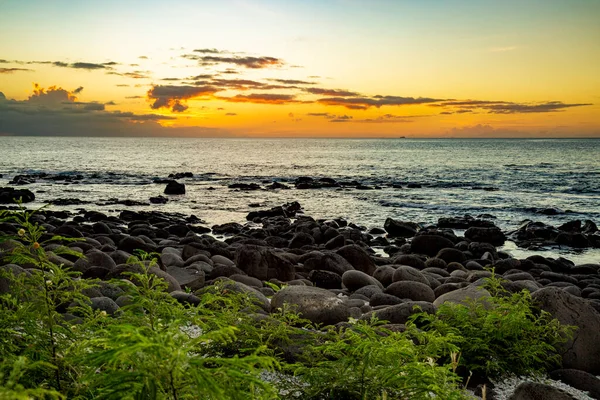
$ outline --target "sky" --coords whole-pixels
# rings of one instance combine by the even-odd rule
[[[208,1],[198,0],[158,1],[0,0],[0,135],[248,137],[600,137],[600,0],[230,0]]]

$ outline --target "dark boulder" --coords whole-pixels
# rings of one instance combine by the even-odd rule
[[[415,301],[424,301],[432,303],[435,299],[435,295],[431,287],[423,283],[412,281],[400,281],[390,284],[385,290],[385,294],[390,294],[402,299],[409,299]]]
[[[417,224],[410,222],[404,222],[395,220],[391,218],[387,218],[384,224],[384,228],[387,232],[389,237],[412,237],[416,235],[418,228],[419,228]]]
[[[590,305],[589,301],[576,297],[557,287],[546,287],[536,291],[532,295],[533,300],[544,310],[548,312],[563,324],[576,326],[577,328],[572,339],[561,348],[564,368],[582,370],[595,375],[600,374],[600,340],[598,340],[598,332],[600,332],[600,314]]]
[[[464,236],[470,240],[476,242],[480,242],[489,243],[495,246],[500,246],[504,244],[506,237],[502,231],[497,227],[471,227],[466,230]]]
[[[442,236],[436,235],[418,235],[413,238],[411,242],[411,252],[420,254],[424,254],[432,257],[436,255],[441,249],[447,248],[451,248],[455,245],[451,240]]]
[[[361,271],[369,275],[373,274],[376,268],[376,265],[365,250],[359,246],[355,245],[346,245],[335,252],[348,261],[356,270]]]
[[[574,397],[559,389],[549,385],[533,382],[524,382],[517,386],[517,387],[512,395],[507,399],[512,400],[575,400]]]
[[[34,193],[27,189],[15,189],[11,187],[0,188],[0,204],[5,204],[16,203],[20,199],[24,203],[35,201],[35,197]]]
[[[186,192],[185,184],[174,181],[170,181],[167,185],[164,191],[164,194],[173,195],[178,195],[185,194]]]

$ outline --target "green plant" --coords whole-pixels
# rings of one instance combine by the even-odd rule
[[[305,392],[305,398],[314,399],[354,399],[358,400],[373,399],[428,399],[432,398],[449,399],[464,399],[466,394],[458,387],[458,377],[453,372],[450,365],[440,365],[436,362],[443,354],[448,354],[456,349],[448,339],[434,333],[418,332],[415,328],[403,333],[391,331],[380,326],[381,322],[373,321],[359,321],[349,328],[340,330],[330,329],[321,343],[311,348],[310,361],[296,369],[296,376],[307,385],[297,388]]]
[[[49,399],[56,399],[60,400],[65,399],[65,396],[55,390],[43,387],[27,388],[20,382],[24,377],[28,373],[56,368],[52,365],[41,361],[36,362],[32,362],[23,356],[15,358],[11,364],[5,361],[0,364],[0,399],[20,400]]]
[[[444,336],[450,335],[454,337],[453,341],[460,350],[461,354],[459,369],[465,376],[471,373],[490,378],[494,378],[509,374],[525,375],[545,370],[560,363],[561,358],[556,348],[568,339],[573,331],[572,327],[562,325],[548,313],[534,307],[530,293],[525,290],[518,293],[509,293],[503,287],[500,279],[493,274],[487,281],[485,286],[492,296],[484,300],[477,301],[471,300],[464,304],[447,302],[439,307],[436,314],[418,314],[413,316],[411,323],[429,332],[435,331]]]

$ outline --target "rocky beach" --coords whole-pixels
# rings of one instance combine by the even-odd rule
[[[600,398],[600,382],[595,376],[600,374],[600,260],[594,263],[574,263],[566,257],[546,257],[534,254],[522,259],[499,249],[509,241],[522,248],[600,248],[600,234],[594,221],[575,219],[555,226],[537,221],[527,221],[509,232],[495,225],[493,215],[441,217],[433,225],[388,218],[383,225],[367,228],[359,221],[349,221],[343,218],[317,219],[305,214],[302,205],[296,201],[265,209],[258,204],[252,205],[245,222],[236,221],[210,226],[194,215],[161,211],[161,205],[186,194],[186,187],[180,180],[194,174],[178,173],[157,182],[163,191],[143,205],[155,204],[153,210],[136,210],[137,203],[116,199],[112,202],[113,212],[99,212],[92,205],[72,199],[57,199],[53,204],[78,206],[74,211],[56,210],[51,206],[34,214],[32,220],[45,228],[47,239],[57,235],[73,238],[68,247],[84,254],[83,258],[52,254],[58,245],[49,244],[45,249],[51,261],[81,273],[82,277],[104,281],[124,277],[136,269],[126,261],[139,250],[158,254],[158,265],[149,271],[166,281],[171,296],[184,304],[196,306],[202,302],[195,293],[225,279],[235,290],[250,294],[259,304],[265,315],[290,303],[303,317],[316,324],[342,326],[352,320],[368,320],[373,316],[386,321],[392,329],[402,331],[409,318],[418,309],[433,314],[441,304],[490,296],[482,287],[484,279],[495,274],[503,279],[503,286],[510,294],[527,290],[538,305],[562,323],[578,327],[575,334],[562,349],[562,369],[552,372],[552,377],[591,394],[592,398]],[[349,186],[364,190],[376,190],[356,182],[338,182],[333,179],[301,177],[288,184],[273,182],[266,184],[230,184],[230,191],[287,190],[291,187],[296,191]],[[12,199],[21,198],[24,207],[35,200],[35,193],[26,188],[29,180],[53,178],[46,176],[19,176],[12,179],[13,187],[0,188],[1,209],[17,209]],[[126,302],[121,290],[109,283],[87,293],[93,307],[112,315]],[[559,398],[555,388],[541,384],[530,384],[521,391],[534,393],[541,398]],[[16,234],[19,226],[5,222],[0,225],[2,234]],[[2,267],[18,274],[28,267],[9,264]],[[6,241],[0,248],[6,253],[12,246]],[[283,288],[276,292],[270,284]]]

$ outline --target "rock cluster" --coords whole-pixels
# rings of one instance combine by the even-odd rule
[[[224,281],[234,289],[250,293],[265,312],[282,307],[292,307],[314,323],[330,325],[347,322],[349,318],[366,319],[374,315],[396,325],[399,330],[416,309],[432,313],[444,302],[463,302],[467,299],[490,297],[488,293],[480,288],[482,279],[491,274],[484,267],[495,267],[495,272],[506,279],[505,287],[509,292],[530,291],[540,306],[562,322],[578,326],[575,337],[563,348],[563,368],[600,375],[600,264],[575,265],[564,258],[553,259],[540,256],[516,259],[497,249],[507,237],[488,220],[469,218],[442,219],[437,226],[424,227],[410,222],[387,219],[377,237],[358,226],[341,219],[317,220],[299,213],[300,205],[294,202],[274,209],[253,212],[248,217],[254,224],[230,223],[206,228],[197,217],[166,213],[123,211],[116,217],[93,211],[82,211],[76,215],[46,211],[33,216],[46,229],[48,237],[61,235],[79,239],[67,245],[85,254],[85,259],[53,255],[54,245],[48,245],[45,249],[54,261],[81,272],[83,276],[105,280],[122,277],[137,267],[125,263],[137,249],[160,254],[158,266],[149,271],[167,282],[172,296],[183,303],[198,304],[200,298],[193,293],[204,290],[216,281]],[[92,306],[113,314],[126,300],[115,286],[105,282],[98,291],[90,294]],[[18,226],[4,222],[0,227],[0,233],[15,234]],[[389,256],[376,255],[373,245],[384,246]],[[284,287],[275,294],[265,281]],[[564,372],[565,379],[577,379],[577,373]],[[10,241],[0,246],[0,252],[10,250]],[[461,237],[454,232],[455,227],[466,230]],[[3,265],[3,269],[19,269],[14,265]],[[0,290],[6,290],[7,282],[0,282]],[[521,392],[536,392],[536,387]]]

